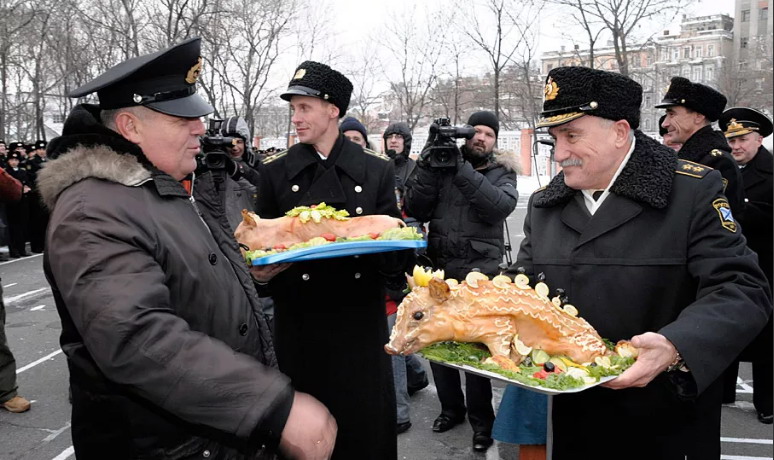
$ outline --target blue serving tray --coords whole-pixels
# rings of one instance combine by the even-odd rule
[[[334,243],[299,249],[286,251],[252,260],[252,265],[256,266],[290,262],[294,262],[343,257],[409,249],[426,248],[427,242],[423,240],[371,240],[369,241],[361,241]]]

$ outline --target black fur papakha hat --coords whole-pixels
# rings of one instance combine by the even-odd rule
[[[350,102],[353,85],[345,76],[327,65],[312,61],[306,61],[299,65],[285,92],[279,96],[284,100],[290,101],[293,95],[311,96],[319,98],[332,103],[340,109],[339,118],[345,115]]]
[[[100,109],[107,110],[136,106],[144,106],[161,113],[173,116],[191,118],[204,116],[215,110],[196,93],[196,82],[202,67],[200,52],[201,43],[199,38],[195,37],[163,50],[127,60],[118,64],[91,81],[71,92],[70,97],[81,97],[97,91]]]
[[[549,71],[544,88],[543,109],[536,127],[549,127],[563,124],[586,115],[591,115],[615,121],[626,120],[632,129],[639,127],[642,96],[642,87],[637,82],[621,74],[583,67],[559,67]]]
[[[720,128],[724,133],[726,138],[732,138],[755,132],[765,138],[771,134],[774,127],[771,120],[764,114],[754,109],[742,107],[735,107],[729,109],[724,112],[719,119],[718,124]]]
[[[716,121],[721,115],[727,103],[727,98],[722,94],[716,90],[708,86],[698,83],[694,83],[683,77],[674,76],[671,80],[670,85],[661,103],[655,106],[657,108],[665,108],[678,105],[683,106],[694,111],[702,114],[710,121]]]

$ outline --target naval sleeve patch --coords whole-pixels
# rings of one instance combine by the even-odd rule
[[[712,204],[713,207],[717,212],[722,226],[733,233],[735,233],[737,229],[737,225],[732,215],[731,209],[728,201],[724,198],[719,198],[714,200]]]
[[[364,153],[365,153],[378,158],[385,161],[389,161],[390,159],[388,156],[383,154],[367,148],[363,148]]]
[[[283,151],[275,154],[264,159],[262,163],[265,165],[275,161],[287,155],[288,151],[288,149],[287,149]]]

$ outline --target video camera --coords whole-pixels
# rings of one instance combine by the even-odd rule
[[[226,170],[231,161],[230,154],[227,150],[233,145],[237,138],[236,137],[222,136],[221,129],[224,120],[220,119],[210,119],[208,129],[206,133],[200,140],[202,149],[202,153],[198,159],[199,167],[203,169],[215,171],[220,170]]]
[[[451,126],[449,118],[443,117],[434,120],[430,127],[430,136],[435,139],[427,150],[426,157],[428,163],[431,168],[456,168],[459,154],[459,150],[456,143],[456,139],[472,139],[476,132],[474,128],[469,126]]]

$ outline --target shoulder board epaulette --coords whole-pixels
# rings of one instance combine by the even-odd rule
[[[723,155],[723,151],[718,149],[713,149],[710,151],[710,155],[716,157],[724,156]]]
[[[263,160],[263,164],[265,165],[277,160],[278,159],[283,157],[287,155],[288,151],[287,149],[279,153],[277,153]]]
[[[543,186],[535,190],[533,193],[536,193],[541,192],[547,188],[547,185]]]
[[[708,172],[714,169],[705,165],[686,160],[680,159],[679,158],[678,163],[676,170],[676,173],[693,177],[699,178],[703,178]]]
[[[383,160],[388,161],[391,159],[387,156],[383,154],[367,148],[363,148],[364,153],[368,154]]]

